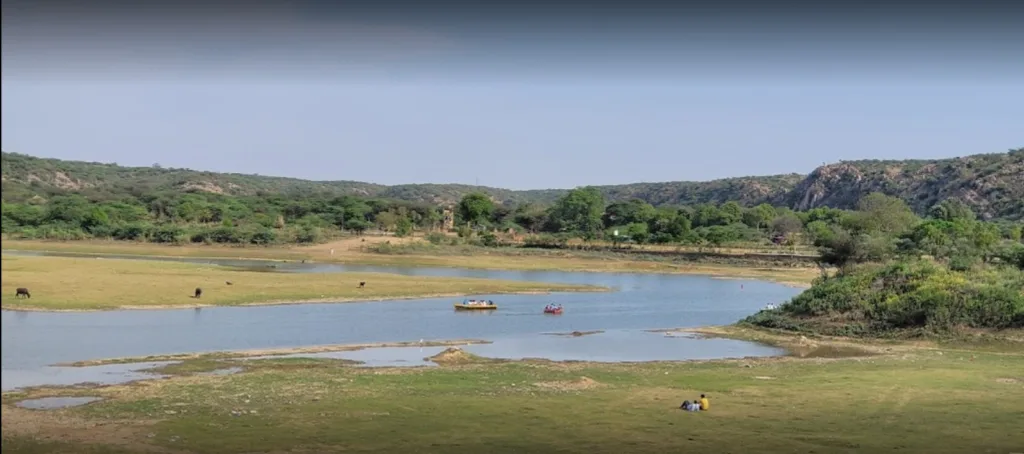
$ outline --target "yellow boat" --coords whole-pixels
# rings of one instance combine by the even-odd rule
[[[465,300],[461,303],[454,304],[454,308],[457,310],[496,310],[497,308],[493,301],[487,300]]]

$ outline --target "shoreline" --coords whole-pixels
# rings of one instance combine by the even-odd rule
[[[456,298],[470,296],[466,293],[443,293],[433,294],[389,297],[383,298],[322,298],[302,300],[289,300],[256,302],[236,304],[222,304],[161,305],[123,306],[112,308],[90,309],[69,309],[26,307],[9,307],[0,305],[0,310],[15,312],[64,313],[89,313],[119,311],[171,310],[214,308],[229,308],[296,305],[309,304],[340,304],[393,302],[422,299],[445,298]],[[540,291],[502,291],[490,293],[496,295],[545,295],[557,293],[594,293],[613,292],[612,288],[594,286],[594,290],[586,289],[572,289]]]
[[[128,364],[167,361],[178,361],[207,359],[216,360],[229,360],[265,356],[284,356],[288,355],[363,350],[377,348],[448,347],[493,344],[493,340],[481,339],[449,339],[444,340],[372,342],[362,342],[347,344],[329,344],[274,348],[267,348],[178,353],[157,355],[95,359],[52,364],[50,367],[88,367],[115,364]],[[876,340],[868,339],[861,340],[827,337],[808,339],[800,334],[782,334],[730,325],[686,328],[647,329],[642,331],[654,333],[687,333],[699,335],[698,339],[721,338],[772,346],[785,350],[787,354],[764,356],[728,357],[705,359],[631,361],[613,361],[617,364],[696,363],[748,360],[778,360],[792,357],[793,350],[811,343],[816,346],[851,347],[863,350],[869,354],[882,354],[883,350]],[[581,337],[604,333],[604,330],[561,333],[553,332],[537,333],[541,336]],[[599,361],[570,360],[560,361],[538,358],[525,358],[518,360],[507,360],[513,362],[523,362],[540,361],[571,364],[589,363],[606,364]],[[884,344],[885,347],[902,346],[909,349],[922,347],[919,343],[906,341],[893,344]],[[884,352],[892,353],[890,348]]]
[[[506,258],[511,266],[493,265],[469,260],[474,256],[460,256],[456,263],[443,263],[452,256],[410,255],[388,255],[346,251],[336,256],[316,257],[315,251],[304,252],[297,250],[280,249],[267,252],[290,255],[290,258],[274,257],[233,256],[219,253],[229,248],[221,247],[207,255],[204,251],[197,255],[175,253],[174,246],[155,245],[150,248],[165,248],[167,253],[156,254],[132,251],[104,252],[87,252],[63,250],[59,247],[49,249],[45,244],[70,244],[67,242],[40,242],[41,248],[3,248],[0,253],[25,254],[59,254],[78,257],[106,257],[121,256],[139,260],[152,259],[203,260],[229,260],[278,263],[304,262],[308,264],[322,264],[414,268],[456,268],[495,271],[552,271],[578,273],[618,273],[692,275],[721,279],[768,281],[796,288],[808,288],[819,273],[817,269],[806,267],[786,267],[774,268],[757,265],[688,263],[684,264],[639,260],[606,259],[566,256],[560,257],[520,255],[516,256],[486,255],[490,258]],[[123,248],[146,247],[141,244],[132,243],[123,245],[112,244],[111,247]],[[86,243],[85,247],[103,247],[92,243]],[[519,262],[529,262],[528,267],[517,266]],[[258,249],[248,248],[236,248],[240,250],[253,251]],[[25,245],[19,240],[7,241]],[[200,247],[192,247],[192,251],[198,251]],[[583,266],[572,268],[573,263]]]
[[[444,347],[490,344],[494,341],[479,339],[453,339],[449,340],[382,342],[343,344],[331,344],[294,347],[217,351],[207,352],[191,352],[161,355],[110,358],[69,362],[52,364],[48,367],[70,367],[74,368],[99,366],[117,364],[129,364],[170,361],[181,361],[203,359],[215,359],[226,360],[270,356],[284,356],[298,354],[308,354],[349,351],[357,351],[376,348]]]

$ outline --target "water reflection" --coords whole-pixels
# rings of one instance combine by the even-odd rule
[[[651,329],[730,324],[764,307],[766,303],[786,301],[801,290],[773,283],[750,280],[723,280],[691,275],[482,270],[367,266],[289,262],[279,263],[275,272],[371,271],[418,276],[457,276],[595,285],[617,288],[618,292],[538,295],[472,295],[493,300],[501,307],[492,313],[455,312],[451,304],[462,298],[439,298],[388,302],[241,307],[213,307],[171,310],[115,311],[85,313],[35,313],[2,311],[2,363],[5,388],[9,377],[53,374],[47,365],[84,360],[182,353],[415,340],[486,339],[496,343],[466,349],[483,355],[508,358],[538,356],[554,359],[629,361],[708,358],[726,355],[756,355],[760,350],[721,340],[696,345],[640,331]],[[233,266],[266,267],[266,263],[252,261],[160,258],[164,260]],[[606,335],[567,339],[541,333],[606,330]],[[557,317],[543,315],[543,307],[552,301],[563,305],[566,313]]]

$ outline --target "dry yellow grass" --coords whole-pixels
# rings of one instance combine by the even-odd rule
[[[389,237],[367,237],[340,240],[311,246],[241,247],[210,245],[171,246],[155,244],[106,241],[79,241],[67,242],[12,240],[4,241],[4,249],[70,253],[205,258],[220,258],[331,262],[387,266],[392,265],[435,267],[453,267],[478,269],[583,271],[592,272],[628,272],[698,274],[722,277],[763,279],[806,287],[820,273],[814,268],[762,268],[709,264],[684,264],[615,258],[580,257],[568,252],[561,255],[507,255],[498,253],[475,255],[388,255],[363,252],[362,247],[389,240],[394,244],[420,240]]]
[[[601,290],[597,287],[467,278],[416,277],[377,273],[283,273],[235,270],[218,266],[168,262],[90,258],[3,256],[2,261],[2,307],[6,309],[64,310],[94,310],[101,309],[191,307],[206,305],[216,306],[320,301],[331,302],[481,294]],[[32,298],[15,298],[15,289],[26,286],[31,292]],[[191,298],[196,287],[204,289],[201,299]],[[367,281],[366,288],[357,288],[360,281]]]

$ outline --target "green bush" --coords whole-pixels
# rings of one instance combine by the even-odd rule
[[[922,328],[934,332],[949,331],[960,327],[1001,329],[1022,327],[1024,316],[1024,271],[1008,267],[978,266],[961,270],[951,269],[923,259],[886,265],[864,265],[840,276],[819,279],[811,287],[771,314],[759,314],[747,318],[744,322],[764,327],[794,330],[798,327],[805,331],[810,325],[827,334],[858,332],[862,334]],[[865,329],[850,329],[859,324]]]

